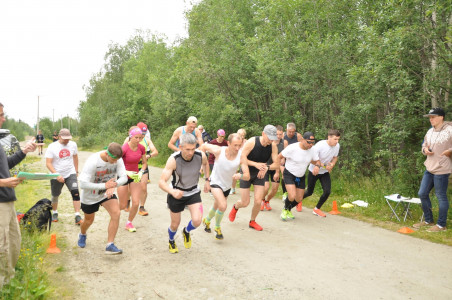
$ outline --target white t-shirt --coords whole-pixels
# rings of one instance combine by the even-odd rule
[[[321,140],[313,147],[312,148],[316,153],[319,157],[320,161],[325,165],[332,161],[333,158],[338,156],[340,147],[339,143],[332,147],[328,145],[327,140]],[[319,174],[324,174],[328,172],[329,171],[322,167],[319,171]],[[309,169],[312,172],[314,168],[314,164],[310,164]]]
[[[79,177],[81,192],[81,203],[90,205],[97,203],[106,198],[105,193],[106,192],[105,183],[113,178],[118,180],[117,181],[118,186],[125,184],[127,180],[126,170],[122,158],[118,160],[115,164],[112,164],[103,160],[100,155],[104,151],[100,151],[90,156],[85,163],[82,173]]]
[[[239,151],[236,157],[232,160],[228,160],[226,156],[225,152],[228,147],[223,145],[221,148],[221,152],[219,156],[216,160],[210,178],[211,182],[209,183],[212,185],[218,185],[224,192],[231,188],[233,179],[232,180],[232,176],[236,173],[238,168],[240,164],[240,158],[242,150]]]
[[[52,164],[56,171],[58,173],[64,178],[68,177],[72,174],[76,174],[73,158],[74,155],[77,155],[77,145],[74,141],[69,141],[67,145],[64,145],[57,141],[50,144],[46,152],[45,157],[53,159]]]
[[[312,149],[305,150],[300,147],[300,143],[294,143],[286,147],[281,153],[286,159],[285,168],[292,174],[297,177],[301,177],[305,175],[307,167],[308,167],[312,160],[318,160],[319,158],[315,151],[311,148]]]

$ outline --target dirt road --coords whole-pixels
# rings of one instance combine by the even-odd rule
[[[238,198],[237,194],[230,196],[222,227],[225,238],[222,242],[214,239],[214,233],[207,234],[201,226],[192,233],[193,244],[191,249],[185,249],[180,231],[189,222],[189,211],[183,212],[181,225],[176,237],[179,254],[168,253],[168,240],[169,212],[166,206],[166,195],[157,186],[161,172],[160,168],[150,168],[151,182],[148,186],[147,210],[151,213],[146,217],[137,215],[134,223],[137,233],[130,233],[124,229],[128,214],[122,211],[119,231],[115,243],[125,251],[123,255],[105,256],[106,233],[109,217],[105,210],[101,209],[88,233],[87,246],[83,249],[76,247],[79,228],[73,224],[73,213],[70,201],[60,201],[60,222],[53,228],[65,236],[71,245],[61,254],[67,257],[68,264],[66,269],[79,285],[77,299],[365,299],[452,299],[452,247],[435,244],[339,216],[315,217],[307,207],[300,213],[294,212],[296,219],[284,223],[278,218],[282,208],[281,199],[272,201],[273,211],[260,213],[257,220],[265,229],[260,233],[248,228],[251,207],[240,209],[235,222],[231,223],[227,217],[231,206]],[[214,197],[203,193],[204,212],[210,208]],[[90,153],[80,151],[79,155],[81,166]]]

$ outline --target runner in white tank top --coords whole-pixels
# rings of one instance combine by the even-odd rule
[[[220,226],[224,213],[227,207],[227,198],[230,192],[233,179],[238,180],[240,179],[249,180],[249,173],[248,166],[245,160],[241,158],[241,149],[242,139],[240,135],[236,134],[231,134],[228,138],[228,147],[221,147],[211,144],[204,144],[199,148],[203,151],[207,151],[214,154],[216,158],[211,177],[205,180],[210,180],[211,193],[214,197],[214,203],[207,216],[202,220],[205,227],[205,231],[209,233],[211,232],[210,225],[211,220],[215,217],[215,230],[216,234],[215,238],[221,240],[223,237]],[[241,165],[242,173],[237,172],[238,166]]]

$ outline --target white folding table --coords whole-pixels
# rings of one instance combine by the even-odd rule
[[[400,219],[397,213],[397,209],[400,204],[403,207],[401,216],[405,215],[403,221],[405,222],[408,215],[412,218],[412,216],[409,210],[411,204],[421,204],[421,202],[419,198],[410,198],[402,196],[398,194],[391,194],[393,195],[384,196],[385,199],[393,214],[390,219],[395,216],[399,222],[401,220]],[[396,202],[395,206],[391,205],[391,202]],[[422,215],[421,220],[422,222],[423,217]]]

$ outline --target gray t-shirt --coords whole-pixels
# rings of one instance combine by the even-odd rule
[[[82,173],[79,177],[81,192],[81,203],[89,205],[95,204],[106,198],[105,193],[106,192],[105,183],[113,178],[117,180],[117,186],[124,185],[127,181],[127,177],[125,167],[122,158],[117,161],[116,163],[112,164],[103,160],[100,155],[104,151],[100,151],[90,156],[85,163]]]

